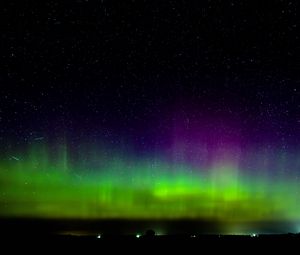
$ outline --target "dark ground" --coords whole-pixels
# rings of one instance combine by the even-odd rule
[[[211,225],[214,230],[212,224],[188,221],[176,221],[172,223],[174,233],[159,233],[156,229],[156,234],[146,229],[152,224],[158,230],[158,222],[142,221],[131,222],[127,221],[83,221],[43,220],[21,220],[3,219],[0,221],[1,231],[1,239],[2,247],[12,249],[44,252],[68,251],[77,253],[82,251],[85,253],[90,251],[113,251],[126,253],[134,251],[147,254],[164,250],[168,252],[172,251],[179,252],[177,251],[189,252],[194,251],[198,253],[209,251],[212,252],[232,252],[245,253],[261,251],[261,249],[269,251],[289,251],[297,248],[300,243],[300,235],[290,233],[278,234],[260,234],[256,236],[246,235],[236,235],[204,234],[192,232],[192,226],[198,227],[202,226],[202,231],[207,231]],[[140,229],[140,237],[136,236],[137,232],[133,233],[136,229]],[[172,224],[165,222],[165,227]],[[132,224],[130,233],[129,234],[130,224]]]

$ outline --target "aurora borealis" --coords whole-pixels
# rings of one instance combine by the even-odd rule
[[[241,225],[251,226],[246,231],[274,231],[267,227],[263,230],[256,226],[280,226],[277,232],[300,232],[300,98],[298,61],[299,37],[297,32],[296,1],[268,1],[258,5],[252,1],[130,1],[73,1],[72,5],[59,1],[28,1],[24,4],[11,0],[1,12],[2,25],[0,59],[0,224],[21,221],[57,222],[68,225],[77,221],[88,222],[117,222],[106,228],[113,232],[125,222],[137,226],[143,221],[168,222],[172,233],[193,225],[205,226],[208,233],[218,225],[223,233],[243,232]],[[133,227],[135,233],[143,231]]]
[[[99,147],[87,148],[81,152],[81,156],[74,157],[67,144],[52,145],[51,149],[43,142],[38,141],[21,156],[9,158],[1,163],[1,193],[6,195],[1,198],[1,216],[8,217],[96,219],[186,219],[217,220],[222,222],[283,221],[298,221],[300,216],[299,195],[299,188],[297,176],[284,174],[283,170],[294,162],[295,167],[299,166],[299,154],[289,155],[277,153],[276,157],[267,156],[260,152],[252,152],[247,161],[256,160],[252,165],[258,168],[245,170],[237,158],[234,162],[228,155],[232,150],[226,153],[227,161],[216,161],[209,167],[197,166],[186,161],[180,161],[180,156],[176,156],[177,162],[173,163],[163,158],[154,158],[150,156],[138,158],[132,155],[111,150]],[[263,164],[265,168],[258,169]],[[272,177],[268,174],[272,170]],[[273,170],[267,169],[274,166]],[[182,154],[182,146],[179,147]]]

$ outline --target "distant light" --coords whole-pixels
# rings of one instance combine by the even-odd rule
[[[255,233],[250,234],[251,237],[257,237],[259,236]]]
[[[140,238],[141,236],[141,234],[136,234],[136,238]]]
[[[101,237],[101,235],[99,233],[97,236],[97,239],[100,239]]]
[[[196,238],[196,235],[191,235],[191,238]]]

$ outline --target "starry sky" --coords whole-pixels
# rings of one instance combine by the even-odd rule
[[[15,216],[69,218],[150,218],[192,218],[247,221],[264,220],[300,220],[299,194],[300,162],[300,133],[299,36],[296,15],[297,1],[220,1],[99,1],[77,0],[70,3],[59,1],[29,1],[10,1],[3,5],[0,12],[1,25],[0,70],[0,182],[2,217]],[[81,208],[75,214],[73,207]],[[78,196],[77,201],[70,197]],[[62,205],[66,210],[62,214]]]

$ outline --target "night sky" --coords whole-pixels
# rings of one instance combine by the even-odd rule
[[[7,217],[132,219],[149,218],[188,218],[206,220],[216,219],[221,222],[284,221],[298,222],[297,232],[300,228],[300,150],[299,23],[296,16],[297,1],[198,1],[98,1],[78,0],[71,3],[63,1],[10,1],[1,7],[0,62],[0,216]]]

